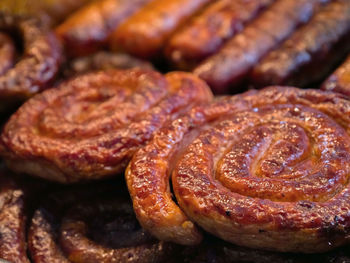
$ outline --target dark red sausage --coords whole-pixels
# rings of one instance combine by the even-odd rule
[[[261,87],[271,85],[293,85],[303,87],[319,81],[331,71],[334,67],[350,50],[350,1],[346,0],[338,0],[329,4],[314,16],[310,22],[297,31],[286,41],[278,48],[271,52],[254,67],[252,74],[252,80],[256,87]]]
[[[18,172],[22,172],[50,180],[67,183],[113,176],[122,173],[134,152],[152,138],[153,133],[170,121],[197,104],[206,103],[212,100],[212,95],[207,85],[197,77],[190,73],[180,72],[173,72],[163,75],[155,71],[136,69],[126,70],[112,70],[84,74],[62,83],[57,87],[39,94],[24,104],[10,119],[5,126],[0,138],[0,145],[4,147],[0,152],[9,167]],[[21,165],[17,165],[20,159]]]

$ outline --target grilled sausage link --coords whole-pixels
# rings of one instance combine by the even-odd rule
[[[111,47],[115,50],[123,50],[134,55],[144,58],[153,58],[159,55],[166,41],[172,33],[200,8],[212,0],[154,0],[129,19],[114,32],[111,37]]]
[[[252,73],[251,79],[256,87],[261,87],[271,85],[294,85],[299,87],[303,87],[321,81],[350,50],[350,1],[346,0],[339,0],[330,3],[313,17],[309,23],[298,30],[286,41],[278,48],[272,51],[255,66]]]
[[[219,50],[223,43],[234,35],[243,30],[245,24],[255,18],[262,10],[270,5],[275,0],[234,0],[220,0],[206,8],[203,12],[194,18],[190,23],[186,25],[176,33],[171,38],[167,44],[165,52],[168,59],[175,67],[183,69],[190,69],[205,58]]]
[[[86,6],[74,13],[56,28],[56,32],[59,37],[63,39],[66,47],[67,54],[71,56],[78,56],[90,54],[105,45],[110,34],[119,25],[128,17],[134,13],[151,0],[135,0],[131,1],[127,0],[102,0],[100,1],[96,1]]]
[[[299,25],[308,22],[320,4],[321,0],[279,0],[272,5],[240,33],[227,42],[219,52],[202,62],[199,66],[194,69],[194,73],[203,79],[218,93],[223,93],[228,91],[230,86],[236,86],[246,79],[253,66],[268,52],[277,46],[294,32]]]

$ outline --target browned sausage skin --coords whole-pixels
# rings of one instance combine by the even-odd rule
[[[206,84],[197,77],[190,73],[180,72],[173,72],[163,75],[158,72],[138,69],[124,70],[114,70],[95,72],[81,75],[62,83],[57,87],[39,94],[24,104],[11,118],[4,128],[1,138],[3,148],[1,152],[8,166],[18,172],[23,172],[48,179],[65,183],[103,178],[121,173],[136,150],[152,138],[153,133],[169,121],[174,119],[197,104],[211,101],[212,95]],[[16,165],[20,159],[22,165]]]
[[[167,57],[176,68],[187,69],[193,68],[196,64],[215,52],[221,47],[223,43],[234,35],[243,30],[245,24],[254,18],[265,8],[271,4],[275,0],[220,0],[206,8],[202,13],[195,17],[172,37],[167,44],[165,52]]]
[[[141,8],[142,6],[151,1],[152,0],[100,0],[92,3],[74,13],[56,28],[57,35],[62,38],[65,44],[67,53],[71,56],[78,56],[90,54],[105,45],[110,34],[120,24],[128,17]]]
[[[286,41],[278,48],[272,51],[255,66],[252,72],[251,80],[256,87],[261,87],[274,84],[281,85],[294,85],[300,87],[304,87],[313,83],[321,81],[347,53],[350,49],[350,1],[346,0],[338,0],[330,3],[316,14],[309,23],[298,30]]]
[[[324,82],[322,86],[322,89],[327,90],[329,90],[341,93],[349,97],[350,97],[350,56],[348,56],[348,57],[344,63]]]
[[[126,179],[136,214],[142,226],[158,238],[183,244],[193,244],[198,241],[198,234],[195,222],[207,231],[227,241],[247,247],[286,252],[296,252],[311,253],[327,251],[350,242],[350,186],[349,182],[350,160],[350,102],[339,94],[317,90],[305,90],[283,86],[266,88],[260,91],[253,90],[236,96],[220,98],[208,105],[196,107],[185,116],[178,119],[160,130],[149,143],[135,154],[126,171]],[[176,201],[171,196],[168,180],[171,179]]]
[[[253,66],[269,51],[279,45],[279,43],[291,35],[299,25],[308,22],[314,13],[318,8],[322,0],[279,0],[272,5],[240,33],[227,42],[219,52],[202,62],[199,66],[194,69],[194,73],[206,81],[214,90],[214,92],[221,93],[227,92],[229,86],[236,86],[245,80]]]
[[[131,54],[144,58],[154,58],[158,55],[159,56],[165,42],[176,29],[198,10],[206,4],[211,2],[213,0],[154,0],[120,26],[111,36],[111,48],[115,50],[123,50]]]

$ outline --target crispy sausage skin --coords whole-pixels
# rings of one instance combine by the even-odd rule
[[[348,57],[344,63],[324,82],[322,86],[322,89],[327,90],[329,90],[341,93],[349,97],[350,97],[350,56],[348,56]]]
[[[111,36],[111,48],[114,50],[123,50],[131,54],[144,58],[153,58],[160,55],[163,47],[165,43],[173,32],[198,10],[206,4],[213,0],[154,0],[120,26]]]
[[[227,42],[219,52],[203,61],[199,66],[194,69],[194,73],[206,81],[216,93],[224,93],[228,91],[230,86],[236,86],[246,79],[253,66],[268,52],[277,46],[294,32],[298,26],[307,22],[318,8],[322,0],[279,0],[272,5],[240,33]]]
[[[338,0],[330,3],[316,14],[309,23],[298,30],[286,41],[282,45],[265,56],[253,69],[251,78],[255,87],[261,87],[271,85],[294,85],[299,87],[303,87],[321,81],[350,50],[350,1],[346,0]]]
[[[211,104],[196,107],[185,116],[176,120],[160,130],[146,146],[137,151],[128,166],[126,173],[127,183],[137,217],[143,227],[148,230],[159,239],[185,244],[193,244],[198,242],[198,230],[195,224],[220,238],[238,245],[268,250],[310,253],[323,252],[350,242],[350,186],[349,182],[350,170],[350,102],[339,94],[317,90],[305,90],[288,87],[271,87],[259,91],[253,90],[236,96],[219,98]],[[170,193],[169,176],[176,198],[176,203]]]
[[[229,0],[220,0],[206,8],[202,13],[192,19],[190,23],[186,25],[171,37],[166,46],[165,53],[168,59],[176,68],[185,69],[190,69],[205,58],[219,50],[223,43],[234,35],[243,30],[245,24],[255,18],[262,10],[270,5],[275,0],[239,0],[235,1]]]
[[[80,56],[90,54],[106,44],[108,38],[111,32],[127,18],[151,0],[135,0],[131,1],[127,0],[103,0],[99,1],[96,1],[80,9],[69,17],[61,24],[56,28],[56,32],[59,37],[62,38],[65,44],[68,55],[73,56]]]
[[[211,101],[212,95],[207,85],[193,74],[181,72],[174,72],[163,75],[155,71],[137,69],[125,70],[114,70],[95,72],[81,75],[62,83],[57,87],[39,94],[27,102],[14,114],[6,125],[1,136],[2,154],[7,164],[13,170],[65,183],[102,178],[122,173],[128,162],[136,150],[152,138],[154,132],[195,105]],[[22,165],[17,165],[20,160]]]

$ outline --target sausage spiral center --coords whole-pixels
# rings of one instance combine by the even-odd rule
[[[218,99],[207,107],[197,107],[183,117],[174,121],[154,136],[153,140],[135,154],[126,172],[126,176],[135,211],[142,226],[162,240],[169,240],[182,244],[195,244],[201,240],[195,223],[207,231],[235,244],[262,249],[295,252],[322,252],[349,242],[350,220],[349,206],[350,190],[349,183],[350,167],[349,120],[350,105],[347,100],[336,94],[313,90],[301,90],[285,87],[272,87],[259,91],[252,91],[239,95]],[[175,203],[168,182],[170,176],[177,203]]]

